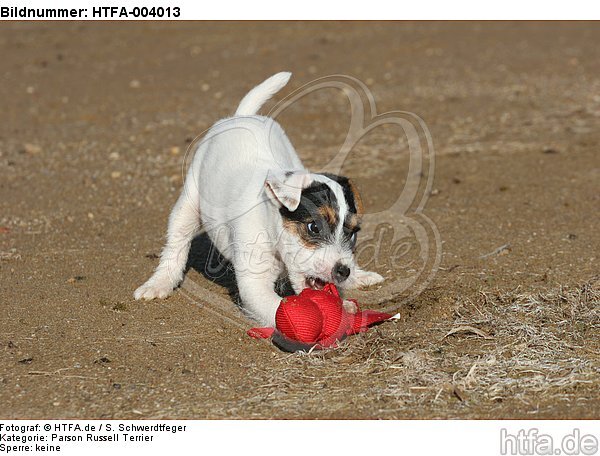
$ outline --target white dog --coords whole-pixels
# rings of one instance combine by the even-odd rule
[[[202,225],[221,254],[233,264],[240,296],[245,311],[262,324],[274,326],[276,310],[281,299],[273,287],[277,279],[286,273],[296,294],[306,287],[321,288],[329,281],[344,289],[376,284],[385,280],[379,274],[361,270],[354,262],[353,254],[362,214],[361,199],[351,181],[344,177],[327,174],[313,174],[306,170],[280,125],[273,119],[256,114],[263,104],[287,83],[292,74],[283,72],[274,75],[252,90],[244,97],[233,117],[219,121],[211,128],[197,149],[186,177],[183,190],[169,217],[167,241],[161,255],[160,263],[152,277],[135,291],[135,299],[166,298],[182,280],[191,243]]]

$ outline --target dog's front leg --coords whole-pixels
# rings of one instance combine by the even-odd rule
[[[355,271],[349,278],[346,287],[349,288],[356,288],[365,287],[378,284],[386,280],[381,275],[375,272],[365,271],[357,267],[356,267]]]
[[[246,272],[239,275],[236,270],[236,278],[240,295],[244,310],[249,316],[263,325],[271,327],[275,327],[275,314],[282,298],[274,291],[275,282],[279,274],[273,271],[262,272],[258,274]]]
[[[192,240],[200,229],[200,222],[198,206],[198,193],[189,188],[191,185],[189,177],[181,194],[170,215],[167,236],[167,242],[161,254],[160,262],[152,277],[135,291],[134,296],[136,300],[143,299],[148,300],[158,298],[164,298],[170,295],[175,287],[181,282]]]

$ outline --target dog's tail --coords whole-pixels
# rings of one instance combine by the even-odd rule
[[[291,76],[291,72],[281,72],[272,76],[251,90],[241,101],[235,113],[236,116],[247,116],[256,114],[263,104],[286,85]]]

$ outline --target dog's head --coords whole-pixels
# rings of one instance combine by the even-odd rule
[[[288,171],[284,172],[270,173],[266,182],[267,191],[273,204],[277,206],[281,219],[282,229],[278,244],[278,250],[286,266],[292,286],[297,292],[306,287],[317,289],[322,288],[327,282],[331,282],[342,288],[351,283],[356,267],[353,255],[355,248],[363,211],[361,198],[354,184],[346,177],[329,174],[314,174]]]

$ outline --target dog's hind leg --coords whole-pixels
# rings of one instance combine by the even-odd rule
[[[170,215],[169,219],[166,244],[161,254],[160,262],[152,277],[135,291],[134,296],[136,300],[145,299],[164,298],[171,294],[173,290],[182,280],[192,240],[198,233],[200,229],[199,200],[199,195],[193,184],[193,177],[190,172],[187,177],[183,190]]]

